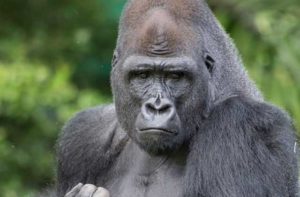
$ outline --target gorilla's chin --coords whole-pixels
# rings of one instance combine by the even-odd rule
[[[181,146],[183,142],[177,137],[178,133],[173,132],[164,130],[156,129],[148,129],[150,130],[137,131],[136,134],[135,140],[139,147],[151,154],[156,154],[154,155],[161,154],[167,154],[173,152],[179,148]]]

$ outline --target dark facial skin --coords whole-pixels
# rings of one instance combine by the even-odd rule
[[[182,128],[180,116],[181,104],[192,90],[192,85],[195,81],[197,70],[196,64],[189,58],[184,59],[174,58],[159,58],[156,60],[144,57],[140,60],[133,58],[128,59],[124,65],[124,70],[126,81],[126,85],[130,91],[131,96],[139,99],[141,104],[140,112],[137,116],[135,124],[135,130],[134,137],[142,147],[152,152],[167,149],[171,150],[183,143],[183,140],[187,138],[187,133]]]
[[[152,153],[162,153],[177,149],[177,148],[190,138],[191,132],[196,128],[187,127],[187,122],[192,120],[186,120],[185,115],[186,111],[196,106],[189,106],[190,100],[190,95],[196,92],[200,94],[207,94],[208,84],[205,80],[209,73],[205,67],[203,60],[203,65],[197,65],[193,59],[187,56],[181,57],[156,57],[136,56],[134,55],[127,58],[121,66],[112,72],[122,73],[121,78],[123,81],[122,85],[130,100],[126,103],[119,101],[125,104],[120,106],[120,111],[126,111],[125,107],[134,105],[137,110],[133,112],[133,119],[128,129],[125,124],[126,129],[131,137],[144,149]],[[206,108],[205,103],[201,103],[200,95],[199,96],[199,102],[198,106],[200,110]],[[198,78],[199,75],[205,77]],[[122,124],[122,115],[120,118]],[[117,96],[116,100],[120,99]]]

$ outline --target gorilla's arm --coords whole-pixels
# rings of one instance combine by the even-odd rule
[[[92,108],[79,113],[66,124],[60,137],[58,145],[58,182],[57,184],[58,196],[64,196],[68,191],[79,183],[87,184],[93,184],[105,182],[104,178],[107,172],[107,168],[116,156],[118,155],[126,140],[126,134],[120,131],[116,118],[114,106],[108,106]]]
[[[288,116],[276,107],[263,103],[259,103],[243,97],[234,97],[220,103],[214,108],[209,117],[200,128],[193,140],[187,166],[186,183],[186,196],[190,197],[194,196],[217,197],[265,197],[269,196],[276,197],[292,197],[296,196],[297,186],[297,156],[295,152],[295,136],[293,127]]]

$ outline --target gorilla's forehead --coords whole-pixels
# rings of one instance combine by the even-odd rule
[[[178,25],[175,21],[173,16],[171,16],[169,12],[165,9],[161,8],[153,8],[143,15],[144,20],[142,20],[138,28],[132,28],[133,35],[135,35],[134,39],[131,37],[126,38],[126,40],[129,40],[130,45],[134,47],[138,53],[147,55],[156,56],[175,56],[177,51],[183,51],[184,46],[183,37],[182,33],[183,31],[179,29]]]
[[[150,10],[154,8],[163,8],[169,11],[169,13],[177,19],[189,20],[193,20],[195,18],[199,18],[202,14],[201,10],[202,4],[202,0],[131,0],[128,4],[124,14],[124,21],[123,21],[126,26],[128,26],[132,27],[139,24],[139,22],[143,20],[143,16]]]
[[[188,25],[182,21],[177,19],[175,15],[166,7],[155,7],[150,9],[145,13],[140,16],[140,20],[136,24],[126,27],[131,33],[124,37],[126,41],[125,45],[129,48],[134,48],[136,53],[152,56],[178,56],[178,54],[187,53],[187,48],[191,48],[193,42],[195,43],[196,34],[195,29]]]
[[[139,51],[147,54],[156,55],[171,55],[175,53],[177,48],[183,44],[182,39],[181,31],[179,30],[178,26],[171,15],[164,9],[160,8],[156,8],[149,11],[146,18],[145,22],[142,23],[140,28],[136,30],[137,36],[137,47]]]
[[[155,66],[163,68],[166,67],[170,69],[174,69],[178,68],[183,69],[187,69],[191,71],[195,71],[197,68],[197,63],[191,58],[186,56],[178,57],[153,57],[145,56],[134,55],[130,56],[125,60],[123,65],[123,69],[127,70],[127,69],[143,67],[150,66]]]

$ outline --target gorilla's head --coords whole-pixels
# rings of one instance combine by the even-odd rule
[[[231,64],[229,68],[237,67],[237,57],[228,57],[232,46],[227,46],[225,40],[223,32],[215,22],[213,16],[209,15],[212,19],[203,17],[201,13],[203,4],[196,0],[185,1],[179,0],[158,0],[154,1],[140,0],[134,0],[129,2],[124,12],[120,25],[118,41],[114,56],[111,77],[112,86],[118,119],[122,127],[139,146],[152,153],[164,153],[177,148],[184,143],[189,141],[190,137],[197,131],[198,126],[208,114],[214,102],[218,99],[229,96],[235,90],[242,89],[242,85],[233,85],[234,74],[245,75],[241,67],[232,72],[232,76],[227,76],[226,80],[222,80],[223,74],[228,75],[226,65],[222,65],[224,72],[218,73],[217,63],[224,64]],[[222,33],[223,38],[218,35],[218,31]],[[208,27],[204,23],[212,23]],[[229,87],[231,92],[226,91]]]

